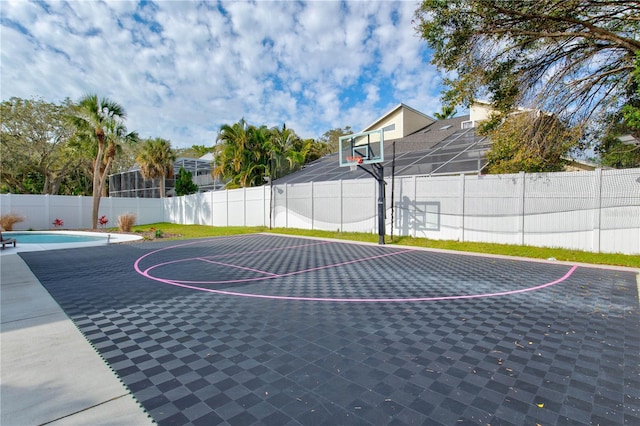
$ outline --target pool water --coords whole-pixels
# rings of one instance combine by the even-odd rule
[[[104,241],[108,238],[106,233],[104,237],[81,235],[70,234],[55,232],[48,233],[36,232],[4,232],[3,235],[6,238],[13,238],[20,244],[48,244],[71,243],[76,243]]]

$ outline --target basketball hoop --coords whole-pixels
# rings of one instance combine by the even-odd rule
[[[358,165],[361,165],[363,162],[363,158],[360,156],[349,156],[345,159],[349,162],[350,171],[352,172],[357,170]]]

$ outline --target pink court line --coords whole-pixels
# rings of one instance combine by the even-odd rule
[[[292,246],[276,248],[231,253],[225,253],[217,255],[198,258],[195,259],[203,260],[229,256],[252,254],[264,252],[273,252],[306,247],[329,244],[335,244],[335,242],[328,241],[304,244],[300,244]],[[228,239],[238,239],[246,236],[221,237],[213,239],[205,239],[176,245],[155,250],[142,256],[136,260],[134,267],[140,274],[139,263],[146,257],[151,256],[162,251],[198,244],[204,242],[208,242],[213,240],[218,241]],[[153,265],[145,270],[144,273],[158,267],[170,264],[194,260],[194,258],[189,258],[185,259],[180,259]]]
[[[216,282],[195,282],[163,279],[151,276],[148,272],[159,265],[151,267],[144,271],[140,270],[139,264],[142,259],[154,253],[169,248],[165,248],[146,254],[135,261],[134,268],[138,273],[150,279],[178,287],[207,292],[233,296],[257,298],[275,300],[313,301],[322,302],[376,303],[385,302],[417,302],[455,300],[507,296],[539,290],[561,283],[570,277],[578,266],[573,266],[560,278],[551,282],[528,288],[492,293],[414,298],[326,298],[283,296],[244,293],[198,287],[190,284],[238,283],[255,281],[289,276],[334,267],[410,252],[416,250],[407,250],[334,264],[283,274],[277,274],[251,279],[235,280]],[[163,263],[162,265],[176,262],[176,261]],[[267,273],[262,270],[255,272]]]
[[[214,261],[210,259],[204,258],[196,258],[196,260],[199,260],[205,262],[229,267],[243,270],[247,270],[253,272],[264,274],[272,276],[276,276],[277,274],[252,268],[245,267],[226,263]]]
[[[178,261],[171,261],[152,266],[144,271],[136,270],[144,276],[151,279],[174,284],[230,284],[245,283],[291,276],[331,268],[382,258],[415,251],[412,249],[408,249],[395,252],[362,258],[328,265],[280,274],[277,274],[264,271],[247,268],[235,265],[211,261],[210,263],[214,263],[230,267],[249,270],[255,272],[269,275],[265,276],[250,278],[230,280],[212,281],[169,280],[152,276],[149,271],[157,267],[173,263],[194,260],[208,261],[206,259],[196,258],[183,259]]]
[[[225,253],[206,257],[202,259],[207,259],[223,257],[252,254],[267,252],[281,251],[313,246],[330,244],[334,244],[336,242],[326,241],[317,242],[304,244],[300,244],[286,247],[274,248],[255,250],[239,252]]]

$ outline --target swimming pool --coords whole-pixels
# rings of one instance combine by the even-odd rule
[[[86,234],[67,233],[59,231],[45,232],[36,231],[20,232],[15,232],[4,232],[5,237],[16,239],[19,244],[50,244],[95,242],[102,241],[107,242],[110,238],[110,234],[103,234],[99,236]]]
[[[64,230],[62,231],[6,231],[2,233],[4,238],[14,238],[17,242],[16,247],[11,246],[7,246],[4,250],[0,250],[0,255],[11,254],[19,252],[64,249],[82,247],[88,247],[141,240],[142,236],[129,234]]]

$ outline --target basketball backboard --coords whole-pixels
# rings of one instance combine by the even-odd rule
[[[383,133],[383,129],[371,131],[343,136],[339,138],[339,166],[349,166],[379,163],[384,162]]]

